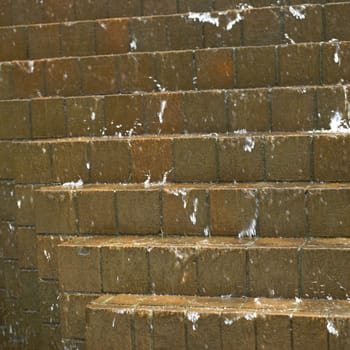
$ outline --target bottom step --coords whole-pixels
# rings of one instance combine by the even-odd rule
[[[183,350],[207,349],[212,350],[253,349],[316,350],[350,349],[350,302],[342,300],[322,300],[229,298],[140,295],[120,295],[115,296],[105,295],[90,303],[87,308],[87,350],[107,350],[112,349],[135,350]]]

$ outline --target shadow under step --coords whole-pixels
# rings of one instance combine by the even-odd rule
[[[349,323],[350,311],[349,302],[337,301],[323,301],[313,300],[297,303],[293,300],[274,299],[268,300],[205,298],[193,297],[126,295],[111,296],[106,295],[89,304],[87,308],[87,350],[114,349],[117,343],[122,349],[129,350],[136,348],[173,349],[175,344],[178,350],[193,349],[256,349],[332,349],[344,350],[350,346],[349,337],[350,332]]]
[[[164,238],[150,237],[125,236],[115,238],[103,237],[74,238],[58,246],[58,256],[59,278],[61,291],[67,293],[118,293],[174,295],[224,296],[234,296],[299,298],[349,299],[350,283],[350,239],[311,239],[261,238],[250,240],[242,240],[235,238],[168,237]]]
[[[252,237],[256,236],[265,237],[346,237],[350,237],[350,218],[348,214],[350,195],[350,185],[346,183],[316,184],[302,183],[287,183],[193,184],[186,183],[182,184],[129,184],[69,186],[43,187],[35,191],[34,198],[36,223],[36,232],[46,234],[161,234],[211,236]]]

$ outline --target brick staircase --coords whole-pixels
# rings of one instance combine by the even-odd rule
[[[350,79],[350,1],[250,0],[246,4],[233,0],[4,0],[0,5],[0,243],[0,349],[125,350],[228,350],[235,349],[350,350],[350,180],[350,100],[348,94]]]

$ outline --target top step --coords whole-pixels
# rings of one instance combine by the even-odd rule
[[[190,11],[207,11],[233,9],[241,6],[242,0],[137,0],[62,0],[58,1],[52,0],[3,0],[0,4],[0,26],[5,26],[23,24],[29,24],[48,23],[105,18],[156,15],[180,13]],[[293,5],[303,3],[317,3],[322,4],[328,2],[334,2],[334,0],[246,0],[244,6],[262,7],[273,5],[277,6],[282,5]]]
[[[76,56],[87,56],[117,54],[132,52],[145,52],[183,50],[205,48],[273,45],[330,41],[335,45],[340,41],[350,40],[350,3],[334,3],[325,5],[312,4],[297,6],[293,6],[254,8],[248,6],[233,10],[210,12],[193,12],[170,15],[151,16],[63,22],[51,24],[36,24],[9,26],[0,28],[0,62],[19,60]]]

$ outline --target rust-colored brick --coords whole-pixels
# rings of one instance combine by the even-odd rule
[[[232,88],[234,83],[234,70],[233,49],[212,49],[210,50],[199,50],[195,52],[197,84],[198,88],[202,90],[211,88],[224,89]]]
[[[236,62],[237,79],[236,83],[237,87],[251,87],[270,86],[274,86],[276,82],[275,53],[275,48],[271,46],[265,46],[267,47],[241,48],[236,49]]]

